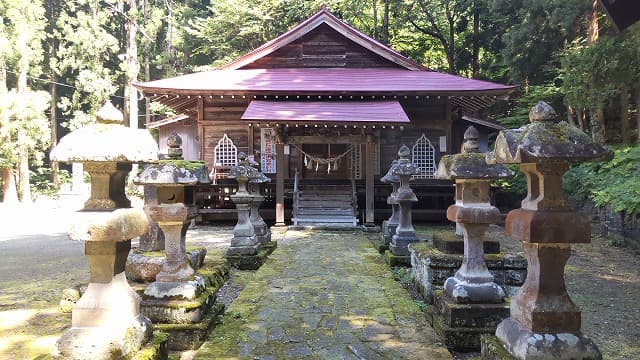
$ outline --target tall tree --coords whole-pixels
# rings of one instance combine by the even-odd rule
[[[0,126],[6,127],[7,141],[1,144],[4,157],[16,166],[18,178],[17,184],[20,201],[27,202],[31,201],[29,164],[30,158],[39,161],[43,155],[42,151],[50,139],[48,120],[44,113],[48,106],[49,97],[47,93],[42,91],[35,91],[29,88],[28,78],[40,76],[43,53],[42,43],[45,35],[44,30],[46,22],[42,1],[13,0],[0,3],[0,14],[5,14],[3,31],[6,37],[6,44],[9,48],[3,48],[1,56],[9,70],[14,76],[14,88],[5,95],[8,101],[2,117],[3,122]]]

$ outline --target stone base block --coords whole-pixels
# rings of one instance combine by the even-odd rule
[[[165,251],[145,252],[135,248],[128,256],[125,268],[126,277],[131,281],[148,283],[156,280],[156,276],[160,271],[165,258]],[[192,268],[196,270],[202,267],[207,251],[205,247],[187,247],[187,258]]]
[[[200,296],[205,290],[206,284],[205,279],[200,276],[195,276],[193,280],[184,282],[168,282],[156,281],[148,285],[144,291],[145,298],[184,300],[193,300]]]
[[[436,291],[434,298],[434,309],[443,319],[446,324],[455,327],[493,327],[492,335],[499,323],[510,316],[509,304],[505,302],[497,304],[463,304],[457,303],[445,293],[442,291]]]
[[[446,278],[453,277],[462,264],[462,255],[447,254],[426,243],[420,243],[410,245],[411,254],[412,278],[427,303],[433,303],[434,290],[442,290]],[[513,296],[526,279],[527,270],[527,261],[523,256],[515,254],[484,254],[487,265],[494,278],[494,282],[502,287],[507,297]]]
[[[438,335],[442,337],[446,346],[451,350],[463,352],[474,351],[480,351],[480,339],[482,334],[494,334],[496,327],[501,321],[509,316],[509,305],[505,303],[501,304],[459,304],[445,294],[441,291],[437,291],[435,297],[434,305],[427,307],[426,312],[427,318]]]
[[[146,316],[154,323],[162,323],[181,324],[196,323],[201,321],[215,302],[216,297],[214,289],[208,289],[197,298],[191,301],[187,300],[153,299],[152,298],[143,300],[141,307],[141,312]]]
[[[602,359],[602,355],[596,345],[589,339],[578,333],[534,333],[523,326],[517,321],[512,318],[507,318],[498,325],[496,332],[496,336],[502,344],[505,349],[515,358],[525,360],[539,359],[586,360],[597,360]]]
[[[67,331],[58,339],[53,355],[53,359],[76,360],[94,359],[101,360],[112,360],[114,354],[119,354],[124,358],[131,358],[151,339],[153,326],[149,320],[142,316],[131,320],[130,325],[124,325],[121,327],[103,327],[99,326],[79,327],[73,327]]]
[[[381,230],[382,229],[378,226],[374,224],[365,223],[362,227],[362,231],[366,233],[379,233]]]
[[[406,233],[401,235],[393,235],[392,240],[389,246],[390,251],[395,255],[400,256],[409,256],[410,254],[408,247],[409,245],[421,242],[422,240],[415,236],[415,233]]]
[[[169,334],[168,338],[167,349],[175,351],[193,350],[199,348],[206,339],[211,331],[217,323],[219,317],[224,311],[224,305],[215,303],[205,317],[199,323],[179,324],[159,323],[155,325],[156,329]]]
[[[260,244],[256,242],[254,245],[248,246],[231,246],[228,248],[225,256],[253,256],[257,254],[260,248]]]
[[[256,234],[256,238],[259,244],[263,245],[268,244],[271,240],[271,232],[267,232],[264,234],[260,234],[262,235]]]
[[[225,257],[232,267],[236,268],[240,270],[257,270],[266,260],[269,254],[270,254],[277,248],[277,244],[275,241],[271,241],[262,247],[255,255],[234,255],[227,253]]]
[[[439,236],[434,237],[433,244],[435,248],[447,254],[464,254],[464,243],[463,239],[455,238],[448,238],[446,239]],[[484,254],[500,254],[500,242],[492,240],[483,241]]]
[[[492,303],[497,304],[502,303],[505,296],[504,290],[494,282],[489,282],[477,284],[473,284],[466,281],[462,281],[455,276],[447,279],[444,285],[445,292],[450,296],[454,298],[457,303]]]
[[[390,266],[394,267],[398,266],[405,267],[411,267],[411,260],[410,256],[404,256],[394,255],[392,251],[386,251],[384,254],[384,258],[386,263]]]

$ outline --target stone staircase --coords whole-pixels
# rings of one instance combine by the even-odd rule
[[[293,212],[293,216],[292,221],[294,226],[306,227],[329,228],[352,228],[358,226],[357,211],[357,203],[354,198],[353,191],[351,185],[301,185],[299,191],[294,195]]]

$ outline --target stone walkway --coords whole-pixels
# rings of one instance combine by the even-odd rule
[[[237,272],[233,280],[244,285],[244,289],[227,310],[223,324],[218,326],[196,355],[196,359],[248,358],[253,359],[451,359],[450,355],[424,319],[423,313],[409,295],[393,278],[390,270],[362,233],[318,232],[287,231],[277,249],[257,272]]]

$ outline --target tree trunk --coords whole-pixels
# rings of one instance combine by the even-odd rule
[[[455,61],[455,25],[453,17],[448,17],[449,31],[449,39],[448,41],[449,45],[447,53],[447,57],[449,65],[449,74],[457,74],[457,71]]]
[[[640,86],[636,91],[635,108],[636,106],[636,130],[637,134],[636,143],[640,145]]]
[[[472,78],[478,78],[479,74],[479,10],[476,1],[473,2],[473,37],[472,60]]]
[[[124,88],[124,112],[125,124],[132,128],[138,128],[138,106],[137,91],[133,84],[137,79],[139,71],[137,57],[137,44],[136,40],[137,30],[137,24],[133,18],[137,8],[137,0],[128,0],[129,9],[128,13],[127,30],[127,38],[126,59],[127,71],[126,82]]]
[[[3,199],[3,204],[15,204],[18,202],[18,198],[16,188],[15,178],[12,167],[6,167],[2,169],[2,175],[3,183],[2,181]]]
[[[49,90],[51,98],[50,109],[50,128],[51,132],[49,149],[51,150],[56,146],[57,142],[57,77],[52,65],[53,61],[57,55],[57,42],[55,36],[49,36],[47,41],[48,53],[47,65],[50,76]],[[57,10],[57,2],[54,0],[46,1],[47,9],[47,31],[50,35],[54,33],[54,25],[59,13]],[[50,162],[51,172],[51,179],[55,189],[60,189],[60,182],[58,162],[52,161]]]
[[[57,143],[57,107],[56,103],[57,95],[57,87],[56,83],[57,78],[53,74],[51,78],[50,89],[51,100],[50,111],[50,126],[51,130],[50,145],[50,150],[53,150]],[[57,189],[61,188],[60,187],[59,166],[57,161],[51,161],[50,165],[51,167],[51,174],[53,186]]]
[[[584,131],[584,113],[583,109],[579,108],[580,109],[576,109],[576,117],[579,129],[583,131]]]
[[[390,4],[390,0],[384,0],[383,20],[382,21],[381,41],[385,44],[389,44],[389,18]]]
[[[622,143],[627,144],[631,144],[630,118],[629,113],[629,95],[627,86],[623,85],[619,88],[620,94],[620,123],[621,139]]]
[[[590,110],[589,115],[589,119],[591,131],[592,139],[596,142],[602,144],[606,143],[606,137],[604,117],[604,112],[602,108],[598,107]]]
[[[592,0],[592,6],[589,18],[588,29],[587,28],[588,34],[588,39],[587,37],[588,44],[594,44],[598,39],[599,35],[598,12],[598,0]]]
[[[30,187],[29,158],[29,151],[26,145],[26,137],[21,129],[18,133],[18,182],[17,187],[19,200],[24,203],[32,202]]]
[[[578,122],[577,119],[576,112],[571,106],[567,106],[567,122],[575,127],[578,127],[577,122]]]
[[[145,51],[144,62],[144,71],[145,81],[150,81],[150,51]],[[149,107],[150,105],[150,101],[148,97],[145,97],[145,124],[150,124],[150,111]],[[144,0],[143,5],[143,9],[144,23],[145,27],[147,24],[149,12],[147,0]]]
[[[371,36],[376,39],[380,40],[378,37],[378,20],[377,15],[378,17],[377,10],[377,4],[378,0],[372,0],[372,12],[373,24],[373,28]]]

